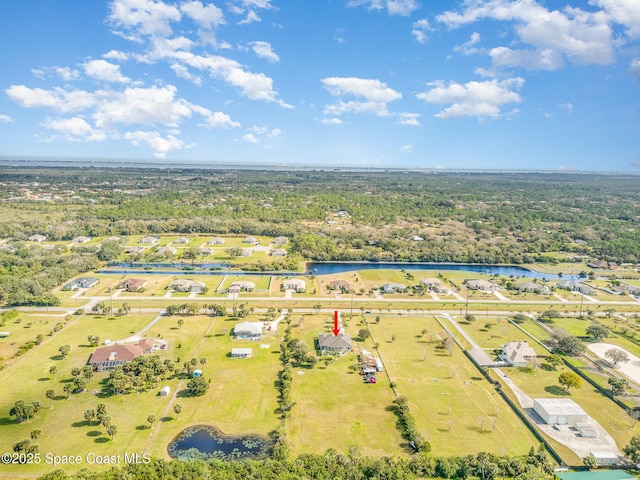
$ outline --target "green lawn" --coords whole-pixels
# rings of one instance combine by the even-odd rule
[[[524,455],[531,446],[538,445],[533,436],[464,355],[457,346],[452,355],[443,350],[435,337],[442,329],[433,317],[403,318],[383,316],[379,324],[370,324],[375,340],[379,343],[379,350],[391,379],[397,386],[398,394],[406,396],[419,428],[430,441],[435,455],[462,455],[483,451]],[[435,340],[429,344],[430,336]]]

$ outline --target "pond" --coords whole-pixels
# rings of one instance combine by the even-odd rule
[[[245,459],[249,458],[254,459],[263,458],[269,455],[271,450],[271,442],[266,438],[256,435],[234,436],[225,434],[215,427],[206,425],[196,425],[187,428],[171,441],[168,447],[168,453],[172,458],[183,460],[196,458],[205,459],[215,458],[225,460]]]

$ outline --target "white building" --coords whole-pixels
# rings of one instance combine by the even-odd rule
[[[539,414],[547,424],[558,424],[562,425],[566,424],[573,425],[580,423],[586,423],[588,418],[587,414],[577,403],[570,399],[564,398],[540,398],[534,400],[533,407],[535,412]]]

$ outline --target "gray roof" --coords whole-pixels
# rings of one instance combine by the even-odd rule
[[[332,334],[322,334],[318,335],[318,344],[320,348],[347,349],[352,349],[352,344],[350,336],[346,333],[339,333],[336,337]]]
[[[550,415],[582,415],[587,416],[587,413],[573,400],[565,398],[539,398],[534,400],[534,406],[536,403]]]

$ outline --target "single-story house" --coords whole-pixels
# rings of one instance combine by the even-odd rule
[[[29,237],[28,236],[28,241],[35,242],[42,242],[46,240],[46,236],[40,234],[36,234]]]
[[[438,293],[443,293],[447,291],[446,287],[442,283],[440,280],[433,278],[426,278],[420,280],[420,284],[427,288],[430,291],[434,291]]]
[[[271,256],[275,256],[282,257],[287,256],[288,253],[287,250],[280,248],[275,248],[277,249],[273,249],[271,253]]]
[[[566,398],[540,398],[534,399],[533,408],[536,413],[541,416],[544,421],[548,424],[565,424],[574,425],[578,423],[586,423],[588,418],[587,413],[573,400]]]
[[[170,392],[170,387],[168,386],[164,386],[159,393],[159,396],[168,396]]]
[[[299,279],[288,279],[283,281],[282,285],[282,289],[287,290],[293,290],[297,292],[306,292],[306,281]]]
[[[534,282],[526,282],[518,285],[518,290],[521,292],[525,292],[536,293],[542,295],[547,295],[551,293],[551,291],[549,287],[545,285],[538,284]]]
[[[640,296],[640,287],[635,286],[627,284],[623,284],[612,287],[613,291],[618,293],[625,294]]]
[[[245,281],[235,281],[231,284],[231,288],[236,286],[240,288],[240,291],[250,291],[254,290],[255,286],[255,282]]]
[[[257,239],[253,237],[247,237],[242,240],[243,243],[251,244],[255,244],[258,243]]]
[[[241,291],[241,287],[239,286],[232,285],[227,290],[229,294],[239,294]]]
[[[212,248],[204,247],[200,247],[199,250],[200,254],[203,256],[211,255],[213,253],[213,249]]]
[[[385,293],[404,292],[407,290],[407,286],[403,284],[397,283],[387,283],[383,285],[382,284],[381,290]]]
[[[177,249],[175,247],[169,246],[165,246],[157,249],[156,253],[163,255],[174,255],[177,253]]]
[[[260,340],[262,336],[263,326],[263,322],[241,322],[236,325],[233,332],[236,339],[246,339],[254,341]]]
[[[323,354],[335,354],[342,356],[353,349],[352,342],[350,336],[346,333],[340,332],[336,337],[332,334],[322,334],[318,335],[318,349]]]
[[[139,243],[145,244],[149,244],[153,245],[157,243],[160,239],[160,237],[156,236],[145,236],[139,240]]]
[[[189,243],[190,239],[186,237],[181,237],[173,241],[173,244],[185,244]]]
[[[279,237],[275,237],[272,243],[276,245],[284,245],[289,243],[289,239],[287,237],[283,236],[277,236]]]
[[[127,254],[133,254],[142,253],[145,249],[144,247],[140,246],[125,246],[123,251]]]
[[[213,238],[207,242],[208,244],[215,245],[219,245],[224,244],[225,240],[223,238],[217,237],[215,237]]]
[[[90,237],[82,236],[77,236],[79,237],[75,237],[71,242],[73,244],[83,244],[88,242],[92,239]]]
[[[120,282],[117,286],[117,288],[122,288],[128,292],[136,292],[142,288],[144,288],[148,281],[144,279],[133,278],[129,278],[131,279],[126,279]]]
[[[481,291],[492,292],[496,291],[498,289],[498,285],[497,285],[492,282],[482,279],[467,279],[463,282],[467,287],[473,290],[477,290]]]
[[[189,292],[202,293],[205,287],[204,283],[199,281],[195,281],[188,279],[176,279],[171,282],[168,286],[168,288],[181,292]]]
[[[153,339],[142,339],[135,345],[110,345],[97,348],[92,355],[88,363],[98,371],[109,370],[122,365],[127,362],[131,361],[135,358],[151,351],[149,347],[149,342],[153,347]]]
[[[355,287],[349,282],[345,280],[338,279],[330,282],[328,282],[327,286],[332,289],[337,290],[339,290],[346,293],[354,292],[355,291]]]
[[[583,283],[579,282],[575,280],[562,280],[557,282],[556,286],[561,289],[578,292],[584,295],[593,295],[596,293],[594,289]]]
[[[511,366],[519,367],[523,367],[527,365],[528,361],[537,357],[536,353],[533,348],[529,346],[527,341],[511,341],[502,347],[502,351],[500,357]]]
[[[242,248],[240,251],[240,256],[243,257],[247,257],[252,255],[253,254],[253,250],[250,248]]]
[[[82,288],[91,288],[99,283],[99,279],[92,277],[80,277],[70,282],[62,287],[63,290],[76,290]]]
[[[252,349],[250,348],[232,348],[231,353],[231,358],[251,358],[252,354]]]

